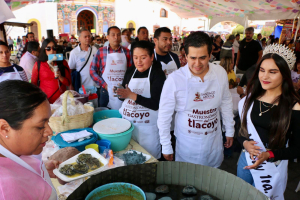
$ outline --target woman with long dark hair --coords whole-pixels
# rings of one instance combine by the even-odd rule
[[[220,59],[220,53],[222,46],[222,39],[220,35],[216,35],[214,39],[213,48],[212,54],[216,59],[218,62]]]
[[[270,198],[283,199],[287,181],[287,170],[288,160],[296,158],[300,155],[300,126],[298,125],[300,120],[300,98],[295,90],[292,82],[290,69],[294,66],[296,59],[292,51],[281,45],[276,44],[265,47],[263,58],[257,67],[253,76],[247,87],[248,95],[239,102],[239,109],[241,120],[241,127],[238,138],[245,150],[241,155],[239,160],[237,172],[238,177],[253,185]]]
[[[50,178],[57,178],[53,173],[53,169],[58,168],[59,162],[54,160],[49,160],[44,164],[41,158],[41,153],[48,140],[48,136],[53,134],[48,122],[51,115],[51,111],[49,103],[45,94],[41,89],[27,82],[18,80],[8,80],[0,83],[0,134],[0,200],[25,199],[54,200],[58,199],[55,188],[53,186]]]
[[[58,69],[57,71],[47,63],[48,59],[48,55],[52,54],[56,54],[57,49],[57,45],[53,39],[48,38],[43,41],[38,61],[35,64],[33,68],[31,80],[33,84],[38,86],[45,92],[50,103],[54,103],[57,98],[66,91],[66,87],[71,85],[71,77],[70,70],[68,64],[65,60],[61,61],[56,61],[52,62],[51,66],[57,65]]]

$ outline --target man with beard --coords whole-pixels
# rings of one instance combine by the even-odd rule
[[[180,68],[180,62],[177,54],[174,53],[170,51],[172,47],[172,36],[171,31],[169,28],[165,27],[161,27],[156,30],[154,34],[155,52],[155,59],[161,63],[163,71],[165,72],[166,76],[166,77],[176,70]]]
[[[254,31],[254,27],[248,27],[245,31],[246,35],[245,39],[241,41],[239,48],[239,50],[237,56],[236,65],[238,69],[237,72],[238,73],[244,74],[246,70],[250,68],[250,67],[259,63],[262,57],[262,48],[260,44],[257,41],[253,40]]]

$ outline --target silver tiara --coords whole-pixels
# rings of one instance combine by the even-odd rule
[[[287,47],[281,44],[271,44],[273,45],[268,45],[263,52],[263,55],[270,54],[268,53],[273,53],[278,55],[282,57],[287,63],[291,71],[296,61],[296,57],[293,51]]]

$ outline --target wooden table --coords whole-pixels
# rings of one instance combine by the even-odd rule
[[[136,142],[132,139],[131,139],[126,149],[119,152],[113,152],[116,153],[124,153],[128,151],[129,150],[135,150],[141,152],[145,154],[151,155],[150,161],[149,159],[146,163],[150,163],[157,162],[159,161],[156,159],[148,152],[141,146]],[[52,182],[56,190],[58,195],[59,195],[59,192],[58,187],[62,185],[58,182],[58,180],[56,179],[51,179]]]

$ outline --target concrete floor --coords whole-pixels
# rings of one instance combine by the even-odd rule
[[[287,187],[285,193],[285,200],[300,200],[300,191],[296,193],[295,190],[300,180],[300,162],[296,163],[292,161],[289,161],[288,174],[288,180]],[[235,175],[236,175],[237,171],[237,163],[240,153],[236,152],[234,152],[231,158],[224,158],[224,160],[220,168],[223,170],[224,170]]]

